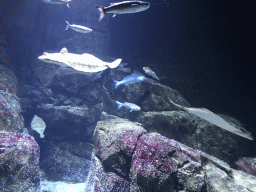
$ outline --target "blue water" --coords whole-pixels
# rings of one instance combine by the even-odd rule
[[[20,87],[27,85],[38,87],[35,83],[34,67],[38,56],[46,52],[58,52],[65,46],[71,54],[90,53],[106,61],[111,61],[117,58],[122,58],[122,63],[127,63],[131,70],[136,70],[140,73],[145,75],[142,68],[146,66],[151,68],[161,79],[161,83],[179,91],[186,100],[194,107],[203,107],[215,112],[231,116],[243,123],[246,129],[256,135],[255,110],[256,106],[255,65],[254,43],[255,39],[252,27],[254,16],[249,5],[247,6],[234,2],[231,5],[220,0],[203,2],[203,1],[176,0],[172,1],[156,0],[148,1],[152,4],[149,9],[139,13],[118,15],[112,19],[112,14],[108,14],[99,22],[99,13],[94,5],[108,6],[111,1],[88,1],[79,0],[70,2],[70,9],[65,4],[57,5],[46,3],[40,0],[34,1],[10,0],[2,3],[0,16],[1,32],[6,40],[9,60],[8,67],[15,71]],[[93,32],[86,34],[78,33],[70,29],[66,30],[66,20],[73,24],[81,25],[91,28]],[[75,97],[79,97],[78,93],[72,90],[64,90],[55,84],[54,95],[58,93]],[[37,104],[52,102],[41,98],[46,96],[34,91],[37,98],[33,102]],[[99,75],[99,81],[109,77],[109,69]],[[24,115],[26,125],[29,125],[34,113]],[[0,41],[1,45],[6,45]],[[89,101],[93,103],[99,101]]]

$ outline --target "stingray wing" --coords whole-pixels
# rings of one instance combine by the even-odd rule
[[[221,128],[238,135],[242,137],[246,138],[250,140],[253,140],[253,138],[250,134],[249,132],[244,132],[239,129],[236,128],[226,121],[221,117],[215,114],[207,109],[203,108],[185,108],[185,110],[201,118],[202,118],[207,121]]]

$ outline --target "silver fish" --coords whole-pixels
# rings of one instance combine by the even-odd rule
[[[118,14],[134,13],[143,11],[149,8],[150,7],[150,3],[142,1],[124,1],[116,3],[111,3],[111,5],[107,7],[97,6],[99,5],[94,6],[100,11],[100,16],[99,21],[102,20],[106,13],[111,13],[115,14],[112,16],[114,17]]]
[[[159,82],[159,79],[154,71],[148,67],[143,67],[143,69],[145,72],[145,73],[154,78],[158,80]]]
[[[70,28],[75,31],[82,33],[89,33],[93,31],[92,29],[79,25],[72,24],[72,26],[67,20],[66,23],[67,25],[65,30],[68,30]]]
[[[66,4],[68,8],[69,7],[70,9],[69,5],[69,2],[71,2],[71,0],[43,0],[44,2],[54,4]]]
[[[144,76],[135,74],[132,74],[132,75],[125,77],[123,80],[119,81],[113,79],[115,86],[115,90],[119,85],[124,84],[125,84],[125,85],[139,82],[144,81],[146,78]]]
[[[84,72],[97,72],[102,71],[108,68],[115,68],[120,64],[122,59],[116,59],[115,61],[108,63],[110,62],[105,62],[90,54],[86,53],[82,54],[78,54],[68,53],[68,52],[67,48],[63,48],[60,52],[61,53],[48,53],[46,52],[42,55],[38,57],[38,59],[45,62],[59,65],[63,67],[71,67],[75,69],[76,70]]]
[[[130,112],[134,111],[138,111],[142,109],[137,105],[132,103],[125,102],[123,103],[116,101],[116,103],[118,106],[118,110],[122,107],[124,107],[130,109]]]

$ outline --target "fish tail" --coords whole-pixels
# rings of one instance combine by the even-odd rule
[[[115,68],[121,63],[122,59],[116,59],[116,60],[112,62],[107,66],[110,68]]]
[[[119,85],[119,81],[117,81],[113,79],[115,86],[115,90]]]
[[[121,103],[117,101],[116,102],[117,106],[118,104],[117,108],[118,110],[122,107],[122,103]]]
[[[70,24],[67,20],[66,23],[67,25],[65,30],[68,30],[70,26]]]
[[[100,14],[99,21],[100,21],[104,18],[105,14],[105,12],[104,7],[96,5],[95,7],[99,10]]]

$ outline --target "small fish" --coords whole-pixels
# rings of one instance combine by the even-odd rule
[[[65,30],[68,30],[70,28],[75,31],[82,33],[89,33],[93,31],[92,29],[79,25],[72,24],[72,26],[67,20],[66,23],[67,25]]]
[[[152,70],[148,67],[143,67],[143,69],[147,75],[148,75],[158,80],[159,82],[159,79],[154,71]]]
[[[66,4],[68,8],[69,7],[70,9],[69,5],[69,2],[71,2],[71,0],[43,0],[44,2],[54,4]]]
[[[106,13],[111,13],[115,14],[112,16],[114,17],[118,14],[134,13],[143,11],[149,8],[150,7],[150,3],[142,1],[123,1],[121,2],[115,3],[111,3],[111,5],[107,7],[104,7],[96,5],[95,7],[99,10],[100,14],[100,16],[99,21],[103,19]]]
[[[134,111],[138,111],[142,109],[137,105],[132,103],[125,102],[123,103],[116,101],[117,106],[118,104],[118,109],[117,107],[118,111],[121,107],[124,107],[130,109],[130,112]]]
[[[58,65],[65,68],[66,67],[71,67],[78,71],[87,72],[97,72],[102,71],[108,68],[115,68],[121,63],[122,59],[116,59],[115,61],[111,62],[105,62],[101,60],[93,55],[89,54],[90,53],[78,54],[68,53],[68,52],[67,48],[63,48],[59,53],[48,53],[46,52],[42,55],[38,57],[38,59],[47,63],[57,64]]]
[[[46,126],[45,122],[39,117],[36,115],[35,114],[31,122],[31,129],[35,131],[40,134],[40,138],[44,138],[44,133]]]
[[[139,82],[144,81],[146,78],[144,76],[135,74],[132,74],[132,75],[125,77],[123,80],[119,81],[113,79],[115,86],[115,90],[119,85],[124,84],[125,84],[125,85]]]
[[[44,99],[44,97],[42,93],[35,87],[30,85],[26,85],[24,88],[26,89],[27,96],[32,99],[35,99],[39,101],[43,101]]]

